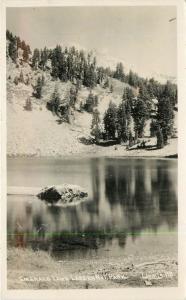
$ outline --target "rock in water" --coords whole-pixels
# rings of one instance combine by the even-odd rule
[[[88,196],[88,193],[82,188],[80,186],[67,184],[62,184],[64,185],[52,186],[43,188],[37,195],[38,198],[52,204],[59,204],[59,203],[63,204],[74,203],[79,201],[83,199]]]

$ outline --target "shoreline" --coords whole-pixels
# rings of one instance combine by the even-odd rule
[[[143,160],[147,159],[160,160],[178,160],[178,156],[177,154],[168,156],[126,156],[114,156],[104,155],[106,156],[100,155],[86,155],[78,154],[80,155],[75,155],[57,156],[37,156],[23,155],[11,156],[7,155],[7,160],[9,160],[16,159],[14,160],[22,159],[26,159],[33,160],[31,159],[44,160],[72,160],[70,159],[76,160],[81,159],[79,160],[86,159],[92,159],[96,158],[101,159],[139,159]]]
[[[78,289],[85,289],[92,288],[92,289],[136,287],[174,287],[178,285],[178,264],[176,256],[152,254],[148,257],[136,256],[110,257],[109,260],[102,257],[103,258],[89,260],[83,258],[83,266],[82,263],[82,259],[70,260],[56,260],[46,252],[42,251],[34,251],[30,249],[14,248],[9,248],[7,261],[8,265],[8,288],[13,289]]]
[[[96,149],[99,151],[83,151],[71,153],[62,153],[64,154],[57,153],[50,155],[43,154],[21,153],[11,154],[7,153],[7,159],[16,158],[14,159],[18,158],[49,159],[68,159],[75,158],[79,159],[84,158],[95,158],[93,157],[102,158],[124,158],[122,159],[131,158],[138,158],[165,159],[177,159],[178,157],[177,149],[173,149],[173,151],[164,151],[167,149],[162,149],[152,150],[152,152],[149,150],[142,149],[129,150],[123,149],[123,146],[118,146],[117,150],[113,149],[113,147],[109,149]],[[158,151],[155,153],[153,152]],[[109,151],[104,151],[107,150]]]
[[[94,145],[88,145],[86,146],[69,148],[69,151],[62,148],[60,151],[55,148],[54,145],[50,148],[46,147],[46,148],[41,147],[36,151],[31,146],[30,150],[23,149],[23,148],[18,151],[13,151],[13,149],[7,151],[7,158],[39,158],[52,159],[50,158],[56,159],[87,158],[87,157],[92,158],[96,157],[115,158],[158,158],[156,159],[163,158],[178,158],[177,138],[175,139],[170,139],[168,144],[164,148],[160,149],[135,149],[127,150],[125,145],[114,145],[105,147],[93,144]]]
[[[141,155],[133,155],[135,156],[129,155],[101,155],[97,153],[95,154],[91,153],[89,156],[89,153],[86,153],[86,156],[84,153],[80,153],[78,154],[71,154],[63,156],[64,155],[48,156],[41,156],[25,155],[22,154],[18,155],[7,155],[7,159],[18,159],[22,158],[35,159],[49,159],[47,160],[54,159],[74,159],[93,158],[108,158],[127,159],[178,159],[178,154],[167,155],[156,155],[158,156],[152,155],[153,156],[147,155],[149,156]]]

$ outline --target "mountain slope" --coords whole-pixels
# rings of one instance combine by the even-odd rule
[[[25,63],[16,65],[9,58],[7,61],[7,128],[8,132],[7,141],[7,151],[9,155],[41,155],[45,156],[62,155],[73,153],[87,152],[92,149],[92,145],[85,145],[79,141],[82,138],[88,138],[90,135],[90,130],[92,117],[91,113],[74,111],[74,116],[72,124],[65,123],[59,124],[59,118],[46,109],[46,104],[50,99],[56,85],[60,96],[62,99],[69,91],[72,84],[71,82],[64,83],[58,80],[53,81],[49,72],[42,72],[41,70],[33,71],[29,64]],[[99,101],[98,108],[102,116],[107,108],[111,100],[117,104],[120,102],[125,84],[113,79],[111,79],[114,89],[113,96],[108,89],[104,89],[99,85],[93,89],[93,93],[99,96]],[[42,99],[37,99],[32,96],[33,90],[33,85],[36,84],[37,77],[44,75],[45,79],[42,95]],[[89,89],[83,86],[78,94],[77,107],[80,103],[85,101],[89,93]],[[28,76],[30,80],[29,86],[22,83],[15,85],[14,78],[19,76],[22,71],[25,80]],[[27,111],[24,109],[25,103],[28,98],[32,100],[32,111]]]
[[[90,134],[91,130],[92,114],[80,109],[82,103],[84,104],[90,92],[90,88],[86,87],[83,84],[78,92],[75,108],[71,110],[71,123],[61,122],[60,118],[46,108],[46,104],[50,100],[56,86],[61,99],[68,99],[70,90],[73,86],[72,81],[63,82],[60,80],[55,80],[51,75],[51,62],[48,60],[46,71],[42,71],[40,68],[32,69],[29,58],[28,62],[23,62],[23,54],[19,50],[19,55],[15,64],[10,57],[7,57],[7,128],[8,132],[7,139],[7,154],[11,156],[23,155],[40,156],[64,156],[70,154],[79,154],[96,153],[99,155],[105,155],[105,148],[95,145],[89,143]],[[103,84],[98,84],[92,89],[92,93],[98,96],[98,109],[100,113],[100,118],[103,119],[104,114],[108,107],[111,100],[118,106],[122,99],[124,88],[128,87],[132,89],[135,94],[137,90],[128,84],[113,78],[109,77],[109,87],[113,85],[113,92],[110,92],[110,88],[103,88]],[[115,146],[107,147],[107,155],[151,155],[151,152],[138,151],[126,152],[125,148],[121,146],[116,146],[119,150],[116,154],[115,150]],[[42,95],[41,99],[36,99],[33,95],[34,88],[39,77],[44,79],[44,84],[42,90]],[[163,153],[169,152],[167,147],[169,147],[170,154],[174,154],[177,152],[176,145],[176,140],[171,140],[171,147],[167,146],[161,151],[156,151],[155,155],[164,155]],[[31,111],[25,110],[25,104],[29,98],[33,106]],[[145,135],[149,137],[150,119],[145,126]],[[22,77],[22,82],[15,80]],[[157,143],[152,138],[151,143]],[[133,121],[132,123],[132,131],[133,129]]]

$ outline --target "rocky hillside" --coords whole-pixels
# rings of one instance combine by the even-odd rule
[[[90,137],[90,130],[92,118],[91,114],[85,111],[81,112],[78,111],[80,104],[85,102],[90,91],[87,87],[82,86],[81,90],[78,93],[78,99],[76,105],[76,110],[73,111],[73,118],[71,124],[64,122],[60,124],[59,118],[51,113],[46,107],[46,103],[50,100],[52,94],[57,85],[59,95],[63,99],[68,95],[69,91],[73,84],[69,81],[65,83],[58,80],[53,80],[50,74],[50,69],[45,72],[39,69],[34,71],[28,63],[16,64],[12,62],[11,58],[7,58],[7,121],[8,133],[7,150],[9,155],[41,155],[45,156],[62,155],[73,153],[91,152],[92,145],[85,145],[80,141]],[[110,77],[110,82],[113,86],[113,93],[110,93],[109,88],[105,89],[99,85],[92,89],[93,94],[99,97],[98,108],[102,118],[111,100],[118,105],[121,101],[124,88],[128,85]],[[43,76],[45,79],[41,99],[36,99],[33,95],[33,86],[37,83],[37,78]],[[29,85],[20,82],[16,85],[14,82],[15,78],[20,76],[21,71],[25,80],[29,77]],[[32,104],[32,111],[25,110],[25,102],[30,97]]]
[[[47,109],[47,104],[51,99],[56,88],[59,96],[62,101],[67,102],[69,98],[70,91],[74,86],[74,82],[69,80],[63,81],[52,76],[51,60],[47,59],[45,70],[39,67],[33,68],[31,53],[25,62],[23,50],[19,49],[16,62],[7,54],[7,128],[8,132],[7,139],[7,153],[11,156],[23,155],[38,156],[50,156],[86,153],[105,152],[103,148],[88,143],[91,131],[92,114],[80,108],[85,104],[87,98],[91,91],[93,95],[98,97],[97,109],[100,113],[101,121],[111,101],[118,106],[121,102],[123,94],[124,88],[128,87],[133,90],[133,93],[137,95],[138,88],[132,87],[127,83],[117,79],[112,76],[107,76],[108,84],[105,88],[104,83],[100,83],[91,88],[82,84],[78,90],[76,104],[71,110],[71,117],[70,122],[62,122],[58,116]],[[43,82],[42,87],[42,96],[38,99],[34,94],[36,85],[37,85],[38,78],[42,78]],[[150,121],[147,121],[145,129],[145,135],[149,137],[149,131]],[[26,109],[26,104],[29,99],[32,109]],[[131,129],[134,130],[134,125],[132,120]],[[7,41],[7,49],[9,46],[9,41]]]

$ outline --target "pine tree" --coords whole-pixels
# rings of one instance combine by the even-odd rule
[[[35,91],[34,92],[34,96],[38,99],[40,99],[42,95],[42,81],[40,77],[38,77],[36,85],[34,89]]]
[[[91,133],[94,137],[97,144],[98,143],[100,138],[101,138],[100,121],[101,123],[100,118],[100,114],[98,110],[99,109],[95,109],[93,112],[92,120],[91,129]]]
[[[17,50],[17,38],[12,36],[11,35],[11,39],[9,43],[8,49],[8,53],[14,63],[16,63],[18,53]]]
[[[17,37],[17,51],[20,47],[21,49],[21,41],[19,37]]]
[[[79,107],[80,112],[83,112],[84,106],[81,100]]]
[[[173,107],[174,107],[177,102],[177,86],[169,81],[168,80],[164,86],[163,85],[162,93],[160,98],[169,98],[170,101]]]
[[[129,147],[133,146],[133,139],[134,141],[131,130],[129,133]]]
[[[6,30],[6,39],[10,41],[11,41],[13,37],[12,33],[8,30]]]
[[[62,73],[62,65],[61,63],[63,58],[62,49],[60,45],[57,45],[53,51],[52,54],[52,61],[51,59],[52,67],[52,71],[51,75],[55,78],[60,78],[61,80],[63,76]],[[68,57],[68,79],[71,80],[71,64],[69,56]]]
[[[110,92],[113,93],[113,85],[111,84],[110,88]]]
[[[98,97],[97,95],[93,95],[93,94],[90,90],[90,92],[87,99],[86,100],[86,104],[85,102],[84,108],[87,112],[92,113],[94,108],[98,105]]]
[[[41,51],[40,66],[42,70],[45,70],[47,61],[48,60],[48,56],[49,54],[47,48],[45,47],[43,51]]]
[[[109,107],[105,113],[104,118],[104,126],[107,138],[108,139],[114,139],[116,138],[117,126],[117,108],[115,104],[111,102],[110,101]]]
[[[136,88],[138,85],[138,81],[137,74],[133,72],[131,70],[129,71],[128,80],[128,84]]]
[[[16,75],[14,79],[14,84],[17,85],[18,85],[19,81],[19,79]]]
[[[113,76],[115,78],[119,80],[124,81],[125,76],[124,72],[124,68],[122,63],[121,62],[116,65],[116,70]]]
[[[126,142],[128,139],[127,122],[126,110],[125,103],[123,100],[122,103],[119,105],[117,113],[117,125],[118,137],[121,143],[122,142]]]
[[[25,104],[24,109],[28,111],[32,111],[32,103],[30,98],[27,98]]]
[[[167,98],[160,98],[158,102],[158,106],[157,119],[161,129],[163,136],[164,145],[166,145],[168,140],[168,138],[171,134],[173,129],[174,117],[174,112],[172,103],[171,99]]]
[[[149,115],[148,113],[148,109],[146,103],[142,100],[141,99],[137,99],[134,104],[132,111],[132,115],[134,120],[135,126],[134,125],[136,136],[136,137],[140,137],[139,138],[143,137],[143,134],[146,121]]]
[[[75,87],[71,87],[69,93],[69,105],[74,108],[77,100],[77,91]]]
[[[103,88],[105,89],[109,87],[109,81],[108,77],[107,77],[104,83]]]
[[[150,125],[150,135],[151,137],[155,137],[157,132],[157,122],[153,119],[152,118]]]
[[[24,78],[24,76],[22,70],[21,70],[19,78],[19,82],[24,83],[25,83]]]
[[[37,69],[38,66],[40,61],[40,53],[39,49],[36,48],[36,50],[35,48],[33,53],[32,60],[32,67],[35,69]]]
[[[161,128],[158,123],[156,130],[157,144],[157,148],[160,149],[164,147],[164,140]]]
[[[29,85],[30,83],[30,79],[28,75],[27,76],[25,82],[26,85]]]
[[[98,95],[95,95],[94,98],[94,107],[98,106],[99,98],[98,100]]]
[[[81,85],[82,83],[80,79],[77,79],[75,86],[76,91],[77,95],[78,93],[81,89]]]
[[[97,76],[95,67],[95,63],[91,64],[91,66],[89,72],[89,86],[90,88],[94,88],[96,86],[97,82]]]
[[[133,103],[134,95],[132,91],[133,90],[129,88],[125,88],[124,91],[123,95],[122,100],[123,101],[125,106],[126,122],[126,128],[127,136],[129,136],[129,132],[131,131],[131,122],[132,118],[131,117],[132,107]]]
[[[97,67],[97,83],[100,84],[103,82],[104,76],[104,68],[102,67]]]
[[[91,63],[91,56],[89,52],[87,59],[88,60],[84,62],[84,69],[83,80],[83,84],[88,87],[93,88],[96,86],[97,82],[96,65],[95,66],[96,62],[97,61],[93,61],[93,63]]]
[[[162,93],[161,88],[162,90],[161,84],[159,83],[155,80],[153,79],[155,78],[153,78],[149,79],[149,81],[147,87],[149,93],[151,97],[151,99],[153,98],[157,98],[155,99],[159,98],[161,93]]]
[[[45,77],[43,73],[42,76],[42,80],[41,78],[42,87],[45,83]]]
[[[140,85],[139,89],[139,93],[138,98],[139,98],[145,102],[146,104],[149,116],[150,116],[150,114],[152,107],[152,103],[151,99],[152,99],[149,94],[147,87],[144,83],[141,82]]]
[[[147,86],[146,87],[148,94],[151,99],[155,98],[156,96],[155,97],[156,93],[155,88],[156,88],[155,83],[155,81],[152,77],[148,82]]]
[[[27,62],[29,58],[30,48],[28,45],[26,45],[25,41],[22,41],[21,44],[21,48],[23,51],[23,59],[26,63]]]
[[[59,95],[57,86],[56,85],[53,94],[52,92],[51,98],[49,102],[47,102],[47,108],[53,112],[53,114],[57,114],[58,113],[58,109],[61,102],[60,96]]]

